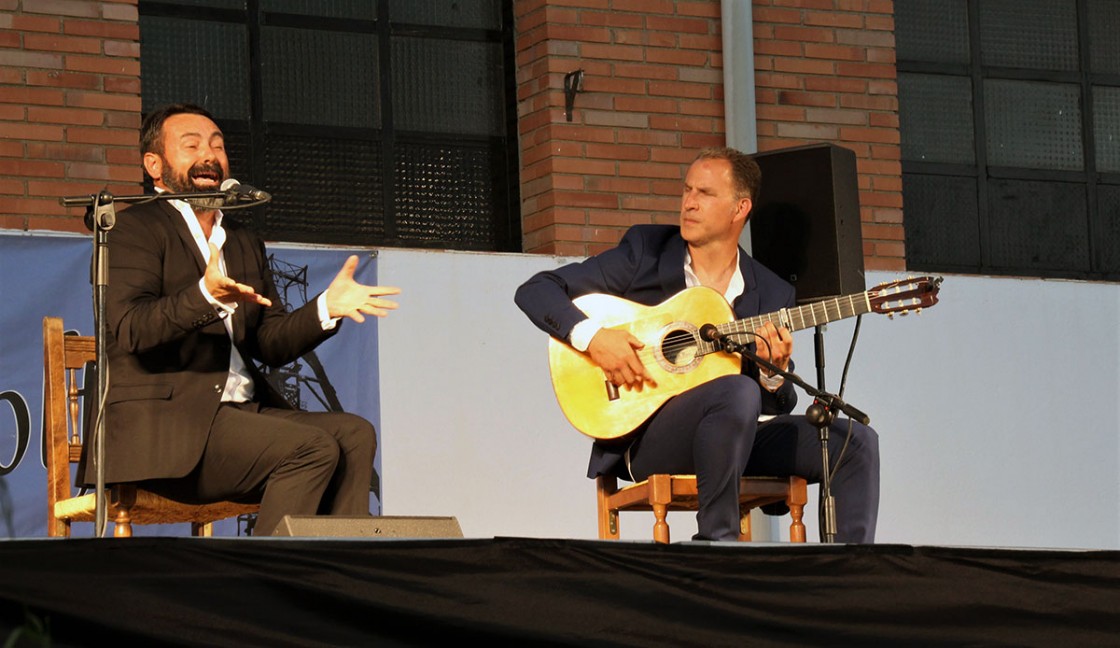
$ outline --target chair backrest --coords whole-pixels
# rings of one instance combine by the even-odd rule
[[[54,517],[55,503],[73,496],[71,465],[80,462],[83,439],[83,423],[82,398],[86,391],[79,385],[79,379],[84,377],[86,384],[94,384],[89,378],[96,358],[95,338],[88,336],[65,335],[62,318],[46,316],[43,320],[44,373],[43,428],[47,443],[48,523],[55,527],[53,535],[61,535],[63,523]]]
[[[65,334],[62,319],[46,316],[43,321],[44,361],[44,383],[43,424],[47,447],[48,535],[65,537],[70,535],[71,522],[96,522],[97,499],[95,494],[75,494],[71,476],[72,466],[81,462],[85,432],[94,428],[99,393],[95,368],[97,352],[94,337]],[[161,524],[190,523],[192,535],[211,536],[214,521],[258,513],[260,504],[224,501],[196,504],[180,502],[165,498],[131,483],[106,485],[106,520],[114,524],[114,537],[131,537],[133,524]]]

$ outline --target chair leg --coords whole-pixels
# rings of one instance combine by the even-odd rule
[[[738,540],[742,542],[749,542],[752,540],[751,517],[751,509],[746,507],[740,506],[740,531]]]
[[[130,515],[129,509],[125,507],[118,507],[117,514],[114,520],[114,537],[132,537],[132,533]]]
[[[131,518],[131,509],[135,504],[136,496],[135,487],[130,485],[116,485],[111,488],[110,493],[111,509],[116,511],[114,522],[114,537],[132,537]]]
[[[790,528],[790,542],[803,543],[806,541],[806,530],[802,520],[803,514],[803,505],[789,505],[792,522]]]
[[[613,477],[598,476],[596,480],[598,518],[598,533],[600,539],[619,539],[619,515],[618,510],[611,507],[609,500],[610,496],[617,492],[617,479]]]
[[[670,476],[666,474],[656,474],[649,477],[649,502],[655,517],[655,523],[653,529],[653,534],[655,542],[666,544],[670,543],[670,533],[666,518],[668,510],[668,506],[672,500],[672,481]]]
[[[666,520],[667,512],[667,506],[663,505],[653,504],[652,509],[655,517],[655,521],[653,529],[653,534],[655,542],[665,544],[670,543],[670,536],[669,527]]]
[[[807,502],[807,489],[805,479],[798,477],[791,477],[789,491],[786,503],[789,509],[792,521],[790,528],[790,542],[806,543],[806,530],[802,520],[804,506]]]
[[[52,511],[47,523],[48,537],[70,537],[71,533],[71,528],[69,520],[55,518]]]

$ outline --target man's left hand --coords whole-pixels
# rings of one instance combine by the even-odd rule
[[[789,363],[792,352],[792,337],[790,331],[784,327],[776,327],[772,322],[768,321],[754,331],[759,337],[756,346],[756,352],[758,356],[783,370],[788,370]],[[773,373],[765,367],[760,366],[763,375],[769,376]]]
[[[354,281],[354,274],[359,261],[358,256],[352,255],[346,261],[338,274],[328,287],[326,293],[326,305],[330,317],[347,317],[360,323],[365,321],[365,314],[380,317],[386,316],[390,310],[394,310],[399,306],[396,302],[380,298],[386,295],[400,294],[400,289],[395,287],[369,286]]]

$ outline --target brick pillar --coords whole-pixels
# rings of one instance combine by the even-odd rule
[[[517,34],[518,98],[522,161],[521,181],[524,251],[586,256],[615,245],[627,227],[635,223],[677,222],[682,175],[700,147],[724,144],[720,10],[720,0],[518,0],[514,5]],[[564,76],[581,68],[584,72],[581,92],[575,96],[571,122],[565,114]]]
[[[85,232],[82,209],[61,207],[58,200],[60,196],[93,194],[105,188],[118,195],[139,193],[142,177],[138,148],[141,105],[137,0],[0,0],[0,227],[12,229],[41,229]]]

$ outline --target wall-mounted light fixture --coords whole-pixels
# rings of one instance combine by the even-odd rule
[[[575,95],[582,91],[582,87],[583,70],[580,69],[567,73],[564,78],[565,112],[567,121],[571,122],[573,118],[573,111]]]

